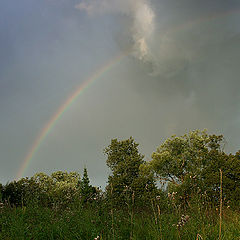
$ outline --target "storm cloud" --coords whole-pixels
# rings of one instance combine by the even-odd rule
[[[135,56],[139,59],[144,61],[149,60],[151,55],[150,50],[148,45],[154,30],[154,20],[155,14],[151,6],[149,1],[145,0],[125,0],[121,1],[113,0],[104,0],[102,1],[92,0],[90,1],[83,1],[79,4],[74,7],[80,10],[85,11],[91,16],[95,16],[101,14],[112,13],[121,14],[123,17],[127,17],[129,19],[127,28],[130,36],[129,36],[132,41],[132,47],[127,51],[132,51]]]
[[[147,160],[151,159],[151,154],[162,141],[173,134],[180,135],[194,129],[208,129],[210,133],[223,134],[227,140],[226,150],[233,153],[239,149],[240,137],[240,83],[239,79],[240,71],[239,65],[240,57],[240,2],[233,0],[226,1],[220,0],[207,1],[191,0],[99,0],[41,1],[1,1],[0,8],[0,128],[1,132],[0,143],[1,165],[0,174],[2,183],[13,179],[37,136],[56,111],[80,85],[118,56],[127,52],[127,56],[116,62],[89,87],[59,119],[39,148],[25,172],[26,177],[41,171],[48,173],[56,170],[81,171],[84,165],[88,168],[90,177],[93,184],[105,186],[108,173],[103,150],[113,138],[123,139],[133,136],[139,144],[140,152],[145,154]]]

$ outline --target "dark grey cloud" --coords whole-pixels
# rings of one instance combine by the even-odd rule
[[[240,27],[239,1],[155,0],[150,1],[144,0],[138,1],[101,1],[106,4],[95,10],[89,6],[95,7],[96,1],[41,1],[1,1],[0,10],[0,135],[1,182],[12,180],[37,135],[56,110],[79,85],[113,57],[129,49],[129,55],[96,80],[94,84],[64,113],[39,148],[25,173],[30,176],[39,171],[50,173],[55,170],[81,170],[85,164],[88,168],[90,176],[94,184],[104,186],[107,179],[106,159],[102,152],[112,138],[127,138],[132,135],[140,145],[140,150],[149,160],[151,154],[163,140],[173,134],[183,134],[190,130],[208,128],[210,133],[223,133],[228,141],[227,150],[233,152],[239,149],[240,96],[238,92],[239,87]],[[145,26],[151,26],[150,31]]]

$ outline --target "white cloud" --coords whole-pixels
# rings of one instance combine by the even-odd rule
[[[154,8],[149,0],[82,0],[81,3],[75,6],[79,10],[84,11],[90,16],[94,16],[106,14],[121,14],[128,20],[124,22],[124,33],[118,39],[122,48],[126,51],[130,51],[133,56],[147,64],[151,68],[150,73],[153,76],[163,76],[166,78],[174,78],[179,74],[183,72],[188,68],[191,68],[208,54],[208,48],[212,48],[221,45],[221,43],[228,35],[229,31],[232,31],[233,24],[236,20],[232,19],[230,14],[228,21],[212,21],[211,18],[204,16],[205,17],[186,16],[182,17],[181,11],[174,14],[174,21],[170,21],[172,12],[164,10],[164,4],[155,2]]]
[[[151,59],[151,55],[149,45],[149,41],[154,30],[154,19],[155,15],[153,10],[150,5],[149,1],[143,0],[104,0],[98,1],[100,0],[95,0],[87,1],[85,0],[79,4],[74,7],[80,10],[85,11],[91,16],[99,15],[107,13],[116,13],[123,14],[127,16],[131,19],[129,27],[129,33],[131,34],[131,38],[133,42],[132,49],[131,49],[134,56],[141,60],[149,61]]]

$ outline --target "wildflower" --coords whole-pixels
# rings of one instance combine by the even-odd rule
[[[159,200],[162,198],[160,196],[156,196],[156,199]]]
[[[184,216],[186,215],[182,215],[180,220],[176,226],[177,226],[177,228],[183,227],[188,221],[190,219],[189,215]]]
[[[99,240],[100,238],[100,236],[96,236],[98,237],[94,238],[94,240]]]
[[[172,192],[171,198],[174,200],[175,200],[175,195],[178,193],[176,192]]]

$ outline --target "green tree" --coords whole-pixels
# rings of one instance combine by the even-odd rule
[[[186,177],[193,176],[199,177],[201,172],[206,165],[211,161],[210,154],[213,150],[215,156],[221,153],[222,147],[223,136],[209,135],[206,132],[206,130],[202,131],[196,130],[184,135],[179,137],[175,136],[175,135],[165,141],[152,155],[152,160],[150,164],[152,168],[159,177],[163,180],[169,181],[175,184],[179,184],[183,183]]]
[[[0,203],[2,200],[2,194],[3,190],[3,186],[0,182]]]
[[[231,154],[227,154],[223,152],[217,154],[216,151],[211,151],[209,154],[209,158],[211,158],[211,162],[207,165],[206,165],[201,174],[202,178],[202,189],[207,192],[210,197],[211,195],[211,199],[218,203],[219,191],[219,169],[221,169],[223,173],[223,197],[225,204],[233,206],[240,206],[240,164],[239,151],[235,155]]]
[[[110,144],[104,151],[107,157],[107,166],[111,169],[112,173],[108,179],[108,184],[106,188],[108,198],[109,198],[117,205],[135,201],[135,203],[140,204],[145,202],[153,193],[156,189],[155,183],[153,177],[153,175],[141,174],[140,167],[143,163],[145,165],[144,156],[139,153],[138,149],[138,145],[131,136],[128,140],[118,141],[117,139],[113,139]]]
[[[89,186],[90,181],[88,175],[88,173],[86,167],[84,169],[82,181],[82,192],[88,192],[90,188],[90,184]]]
[[[237,171],[229,167],[234,165],[236,168],[237,156],[226,155],[223,151],[224,143],[224,139],[222,135],[211,135],[207,134],[206,130],[202,131],[196,130],[179,137],[175,136],[175,135],[165,141],[152,155],[152,160],[145,168],[153,170],[156,175],[163,181],[168,182],[168,188],[170,192],[176,191],[181,201],[185,204],[190,200],[190,196],[197,193],[202,193],[198,195],[204,196],[211,201],[219,202],[219,169],[222,169],[223,173],[223,180],[225,195],[227,198],[227,192],[232,188],[228,184],[239,179],[239,166]],[[237,164],[240,164],[239,159]]]
[[[37,205],[38,204],[45,206],[51,206],[53,201],[51,192],[53,188],[53,180],[51,177],[44,173],[40,172],[33,175],[30,180],[31,182],[31,187],[33,191],[32,195],[34,203],[35,201]]]
[[[49,176],[44,173],[37,173],[28,181],[28,185],[29,191],[27,191],[27,199],[29,199],[29,193],[31,196],[32,200],[38,204],[45,206],[58,206],[62,207],[66,206],[70,203],[76,199],[80,197],[80,184],[81,180],[80,175],[76,172],[69,172],[69,173],[61,171],[56,171]],[[21,180],[23,184],[25,181]]]
[[[2,193],[2,197],[3,201],[7,201],[10,205],[19,206],[21,206],[22,200],[22,192],[17,181],[13,181],[6,184],[3,188]]]
[[[54,204],[59,206],[64,207],[66,206],[74,200],[80,197],[80,191],[79,184],[81,181],[80,174],[76,172],[69,172],[69,173],[61,171],[58,171],[51,174],[51,178],[53,183],[50,193],[51,196],[54,202]]]
[[[225,168],[223,169],[224,173],[228,181],[224,182],[224,188],[227,184],[227,189],[226,196],[229,196],[229,201],[232,201],[233,204],[238,206],[239,208],[240,206],[240,151],[237,151],[235,155],[230,154],[229,158],[226,164],[225,163]]]
[[[84,170],[81,184],[81,194],[83,202],[86,202],[95,198],[97,193],[97,192],[96,188],[91,185],[90,186],[90,181],[88,175],[87,169],[85,166]]]

